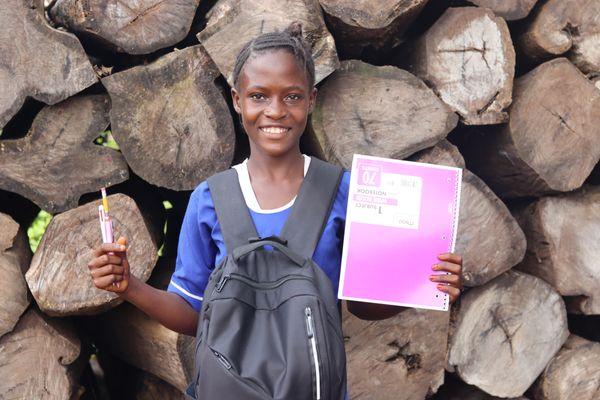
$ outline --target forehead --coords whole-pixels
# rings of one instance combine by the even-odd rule
[[[255,53],[250,56],[242,68],[238,81],[240,88],[250,86],[274,87],[281,86],[304,86],[308,87],[308,74],[291,52],[285,49],[275,49],[271,50],[267,50]]]

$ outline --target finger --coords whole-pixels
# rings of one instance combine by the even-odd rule
[[[117,289],[116,286],[111,285],[116,282],[120,282],[122,280],[122,276],[113,274],[109,275],[107,275],[102,277],[96,278],[93,280],[96,287],[102,289],[109,290],[111,286],[114,288],[110,291],[114,291]]]
[[[91,260],[88,264],[88,269],[92,270],[100,268],[108,264],[112,264],[121,265],[122,261],[121,257],[113,254],[105,254]]]
[[[98,278],[109,275],[113,274],[118,275],[123,275],[124,273],[124,267],[122,266],[117,265],[113,264],[109,264],[102,267],[95,269],[91,271],[91,274],[93,278]]]
[[[443,253],[439,255],[438,254],[438,259],[442,261],[446,261],[457,264],[462,265],[463,260],[461,256],[453,253]]]
[[[448,294],[450,298],[450,302],[451,304],[455,302],[458,298],[460,295],[460,291],[458,288],[441,284],[437,285],[438,290]]]
[[[429,279],[433,282],[443,283],[447,283],[459,288],[460,288],[461,284],[460,276],[458,275],[448,275],[445,274],[441,275],[431,275]]]
[[[436,263],[432,268],[432,270],[436,271],[449,272],[453,274],[459,275],[461,274],[462,266],[459,264],[457,264],[450,262],[443,261],[443,262]]]
[[[126,250],[126,246],[121,244],[115,243],[103,243],[100,247],[103,253],[116,252],[122,252]]]

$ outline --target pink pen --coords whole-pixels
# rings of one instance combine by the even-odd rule
[[[99,219],[102,236],[103,243],[114,243],[113,227],[112,220],[109,214],[108,202],[107,198],[106,189],[101,187],[102,201],[102,205],[98,205]],[[119,288],[119,284],[120,283],[116,282],[112,284]],[[113,252],[108,254],[114,254]]]

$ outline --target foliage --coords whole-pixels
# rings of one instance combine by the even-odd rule
[[[110,130],[106,130],[99,134],[101,135],[93,142],[99,145],[105,146],[117,151],[121,151],[117,143],[114,139]]]
[[[32,251],[35,252],[39,244],[46,229],[52,218],[52,215],[43,210],[41,210],[36,217],[28,229],[27,234],[29,239],[29,243]]]

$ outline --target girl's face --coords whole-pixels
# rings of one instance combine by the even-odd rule
[[[309,86],[307,74],[301,67],[291,52],[281,49],[267,51],[251,56],[246,62],[239,75],[237,88],[231,90],[235,110],[241,115],[243,125],[250,139],[251,152],[260,152],[272,157],[276,157],[286,154],[291,151],[299,151],[299,140],[306,126],[308,116],[313,109],[316,96],[316,89]]]

